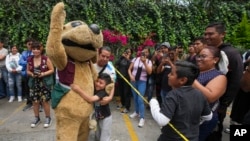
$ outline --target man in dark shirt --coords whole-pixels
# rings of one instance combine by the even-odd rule
[[[213,23],[208,25],[205,29],[204,37],[206,41],[208,46],[212,46],[217,47],[226,54],[227,58],[229,62],[228,67],[228,72],[226,73],[227,81],[227,87],[226,91],[222,97],[220,99],[220,105],[218,109],[219,122],[218,127],[219,125],[218,133],[219,140],[221,140],[223,127],[223,122],[226,115],[226,111],[228,106],[230,105],[238,91],[240,87],[240,81],[243,71],[243,65],[241,56],[239,52],[232,46],[223,42],[226,33],[225,30],[225,26],[221,23]]]

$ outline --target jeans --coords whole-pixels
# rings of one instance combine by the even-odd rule
[[[131,82],[131,83],[134,87],[135,88],[140,92],[141,96],[139,96],[132,88],[132,92],[134,100],[135,109],[136,113],[138,113],[140,116],[140,118],[144,118],[145,109],[144,106],[144,102],[142,98],[140,97],[143,96],[144,96],[146,89],[146,83],[148,82],[139,80],[137,81]]]
[[[22,77],[21,73],[8,73],[8,77],[9,91],[10,96],[15,96],[15,85],[17,89],[17,94],[18,96],[22,96]]]
[[[6,68],[5,67],[1,67],[0,69],[1,73],[0,84],[0,96],[9,96],[9,92],[8,77],[8,72]]]

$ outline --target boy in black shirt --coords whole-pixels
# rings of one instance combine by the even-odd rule
[[[193,141],[197,141],[199,134],[199,128],[200,122],[206,120],[210,120],[212,117],[212,113],[210,109],[207,101],[203,94],[199,91],[192,87],[193,82],[199,74],[199,70],[197,66],[189,62],[185,61],[178,61],[175,65],[171,65],[172,70],[168,77],[168,84],[174,89],[168,93],[169,94],[165,97],[165,101],[160,109],[159,104],[155,99],[150,100],[151,112],[153,117],[159,125],[164,128],[161,129],[162,133],[158,139],[158,141],[167,141],[172,140],[170,141],[183,140],[170,126],[166,126],[170,121],[176,129],[185,136],[188,140]]]
[[[95,111],[95,115],[97,122],[97,124],[96,139],[101,141],[106,140],[111,140],[111,130],[112,118],[110,109],[109,104],[105,105],[100,105],[99,101],[104,97],[109,95],[107,93],[105,90],[106,86],[112,82],[110,75],[109,75],[105,73],[100,73],[95,83],[95,94],[92,96],[86,94],[79,86],[75,84],[71,84],[71,89],[79,94],[85,100],[90,103],[94,103]]]

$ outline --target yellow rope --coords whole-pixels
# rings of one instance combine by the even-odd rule
[[[144,100],[146,104],[150,104],[149,103],[144,97],[144,96],[141,95],[139,91],[135,88],[134,87],[120,72],[115,68],[115,71],[124,79],[122,80],[126,80],[125,81],[138,95]],[[188,139],[181,133],[169,122],[168,125],[181,137],[184,141],[188,141]]]

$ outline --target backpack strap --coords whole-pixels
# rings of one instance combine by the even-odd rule
[[[108,64],[106,64],[98,74],[100,75],[106,68]]]

